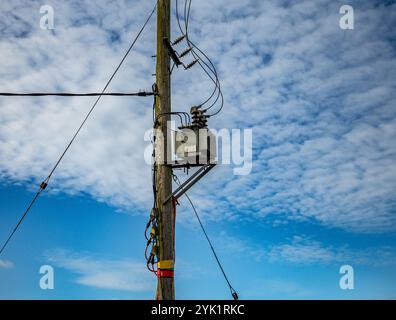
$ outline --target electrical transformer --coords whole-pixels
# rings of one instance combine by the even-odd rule
[[[191,126],[181,127],[175,134],[175,141],[174,145],[175,147],[176,163],[182,166],[201,166],[212,163],[215,163],[217,146],[216,143],[216,137],[207,127],[207,121],[206,117],[202,111],[195,107],[192,107],[191,112],[193,119]]]
[[[211,133],[209,129],[205,128],[183,128],[175,133],[175,151],[177,163],[182,165],[197,166],[201,166],[206,164],[215,162],[216,154],[216,139],[215,135]]]

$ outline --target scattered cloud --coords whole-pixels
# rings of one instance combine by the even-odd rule
[[[50,251],[45,254],[45,258],[49,263],[66,270],[70,272],[76,276],[73,282],[83,285],[102,289],[128,291],[133,292],[143,292],[152,290],[154,283],[154,278],[151,273],[147,271],[144,263],[133,260],[126,259],[118,260],[104,259],[92,254],[80,254],[61,249]]]
[[[213,39],[219,46],[206,46],[212,52],[219,49],[217,56],[224,81],[227,103],[224,115],[241,127],[252,126],[254,137],[254,170],[250,176],[228,178],[232,173],[226,167],[209,181],[211,195],[205,190],[195,192],[198,196],[212,202],[210,217],[220,217],[231,212],[243,219],[272,219],[278,223],[288,221],[314,221],[323,225],[361,233],[392,232],[396,230],[395,198],[396,180],[396,124],[394,78],[388,70],[395,71],[396,53],[395,47],[389,39],[394,35],[394,18],[387,11],[396,9],[394,4],[389,7],[367,2],[352,3],[360,21],[353,32],[342,32],[338,26],[338,3],[333,1],[260,2],[248,1],[249,5],[242,3],[237,18],[224,17],[223,26],[209,26],[196,34]]]
[[[2,268],[6,269],[10,269],[14,267],[14,265],[11,261],[7,260],[4,260],[0,259],[0,269]]]
[[[322,243],[304,236],[296,236],[288,243],[272,246],[268,252],[268,257],[272,262],[283,261],[299,264],[337,264],[368,265],[377,267],[384,266],[396,266],[396,254],[394,248],[386,246],[370,247],[363,249],[354,249],[347,245],[339,247],[322,245]]]
[[[389,246],[373,246],[362,249],[354,248],[347,244],[341,246],[327,245],[322,242],[303,235],[296,235],[284,243],[272,244],[264,244],[241,238],[227,233],[223,231],[215,240],[215,245],[218,250],[242,259],[253,259],[257,261],[261,261],[265,260],[275,263],[277,262],[308,265],[311,264],[347,264],[372,266],[377,267],[396,266],[396,252],[394,248]]]
[[[271,248],[268,254],[271,261],[281,260],[296,263],[326,263],[333,262],[336,256],[334,252],[329,248],[324,248],[320,242],[308,240],[295,235],[291,243],[278,245]]]
[[[266,255],[265,249],[261,246],[253,245],[247,240],[239,238],[240,237],[233,236],[222,230],[217,237],[213,239],[216,248],[220,251],[233,255],[240,257],[246,258],[250,258],[258,261],[262,260]]]

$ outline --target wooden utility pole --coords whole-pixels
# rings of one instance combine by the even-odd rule
[[[175,223],[173,213],[173,205],[172,201],[165,202],[166,198],[172,193],[172,169],[167,163],[169,160],[168,144],[170,144],[168,122],[170,120],[171,104],[170,58],[169,52],[164,44],[163,38],[170,39],[170,22],[171,12],[170,8],[171,4],[171,0],[158,0],[157,15],[157,51],[156,80],[158,95],[156,99],[155,113],[158,123],[156,130],[162,132],[162,138],[156,137],[155,151],[156,155],[156,181],[158,216],[159,249],[158,256],[159,260],[158,269],[157,300],[171,300],[175,299],[175,294],[173,273],[174,263],[174,227]]]

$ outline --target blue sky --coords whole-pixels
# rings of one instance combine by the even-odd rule
[[[249,176],[234,176],[232,165],[216,167],[191,193],[233,285],[241,297],[247,299],[315,299],[396,298],[396,197],[396,100],[395,89],[396,59],[395,32],[396,7],[393,1],[351,1],[355,14],[355,30],[340,30],[339,24],[341,1],[302,1],[193,1],[190,35],[213,60],[218,68],[226,103],[221,116],[210,120],[213,128],[253,128],[253,170]],[[143,254],[145,242],[143,232],[152,202],[150,168],[144,161],[144,134],[151,126],[151,100],[143,98],[117,98],[105,97],[60,166],[44,195],[39,200],[0,259],[0,298],[67,299],[150,299],[154,297],[155,279],[145,268]],[[96,91],[101,90],[152,7],[154,1],[47,1],[55,10],[55,30],[40,30],[40,1],[13,1],[0,4],[0,91],[20,92],[37,91]],[[44,178],[93,102],[91,98],[2,98],[0,102],[0,239],[5,239],[25,208],[39,182]],[[187,202],[183,199],[178,208],[176,282],[177,298],[230,299],[229,292]],[[155,53],[155,23],[153,19],[108,91],[150,90],[155,62],[150,56]],[[175,71],[173,78],[173,110],[186,111],[211,89],[210,84],[197,67],[189,71]],[[346,264],[354,266],[355,290],[339,289],[339,268]],[[45,264],[53,265],[55,272],[55,290],[41,290],[39,268]],[[173,38],[177,37],[176,21],[173,16]]]

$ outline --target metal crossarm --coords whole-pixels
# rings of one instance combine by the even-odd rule
[[[168,51],[171,58],[176,65],[177,66],[182,65],[182,63],[176,53],[169,41],[168,38],[164,37],[163,40],[163,42]]]
[[[175,198],[176,200],[179,198],[187,191],[197,182],[204,176],[217,164],[214,163],[210,163],[212,164],[207,164],[203,166],[192,175],[174,191],[172,193],[164,202],[165,205],[171,198]]]

